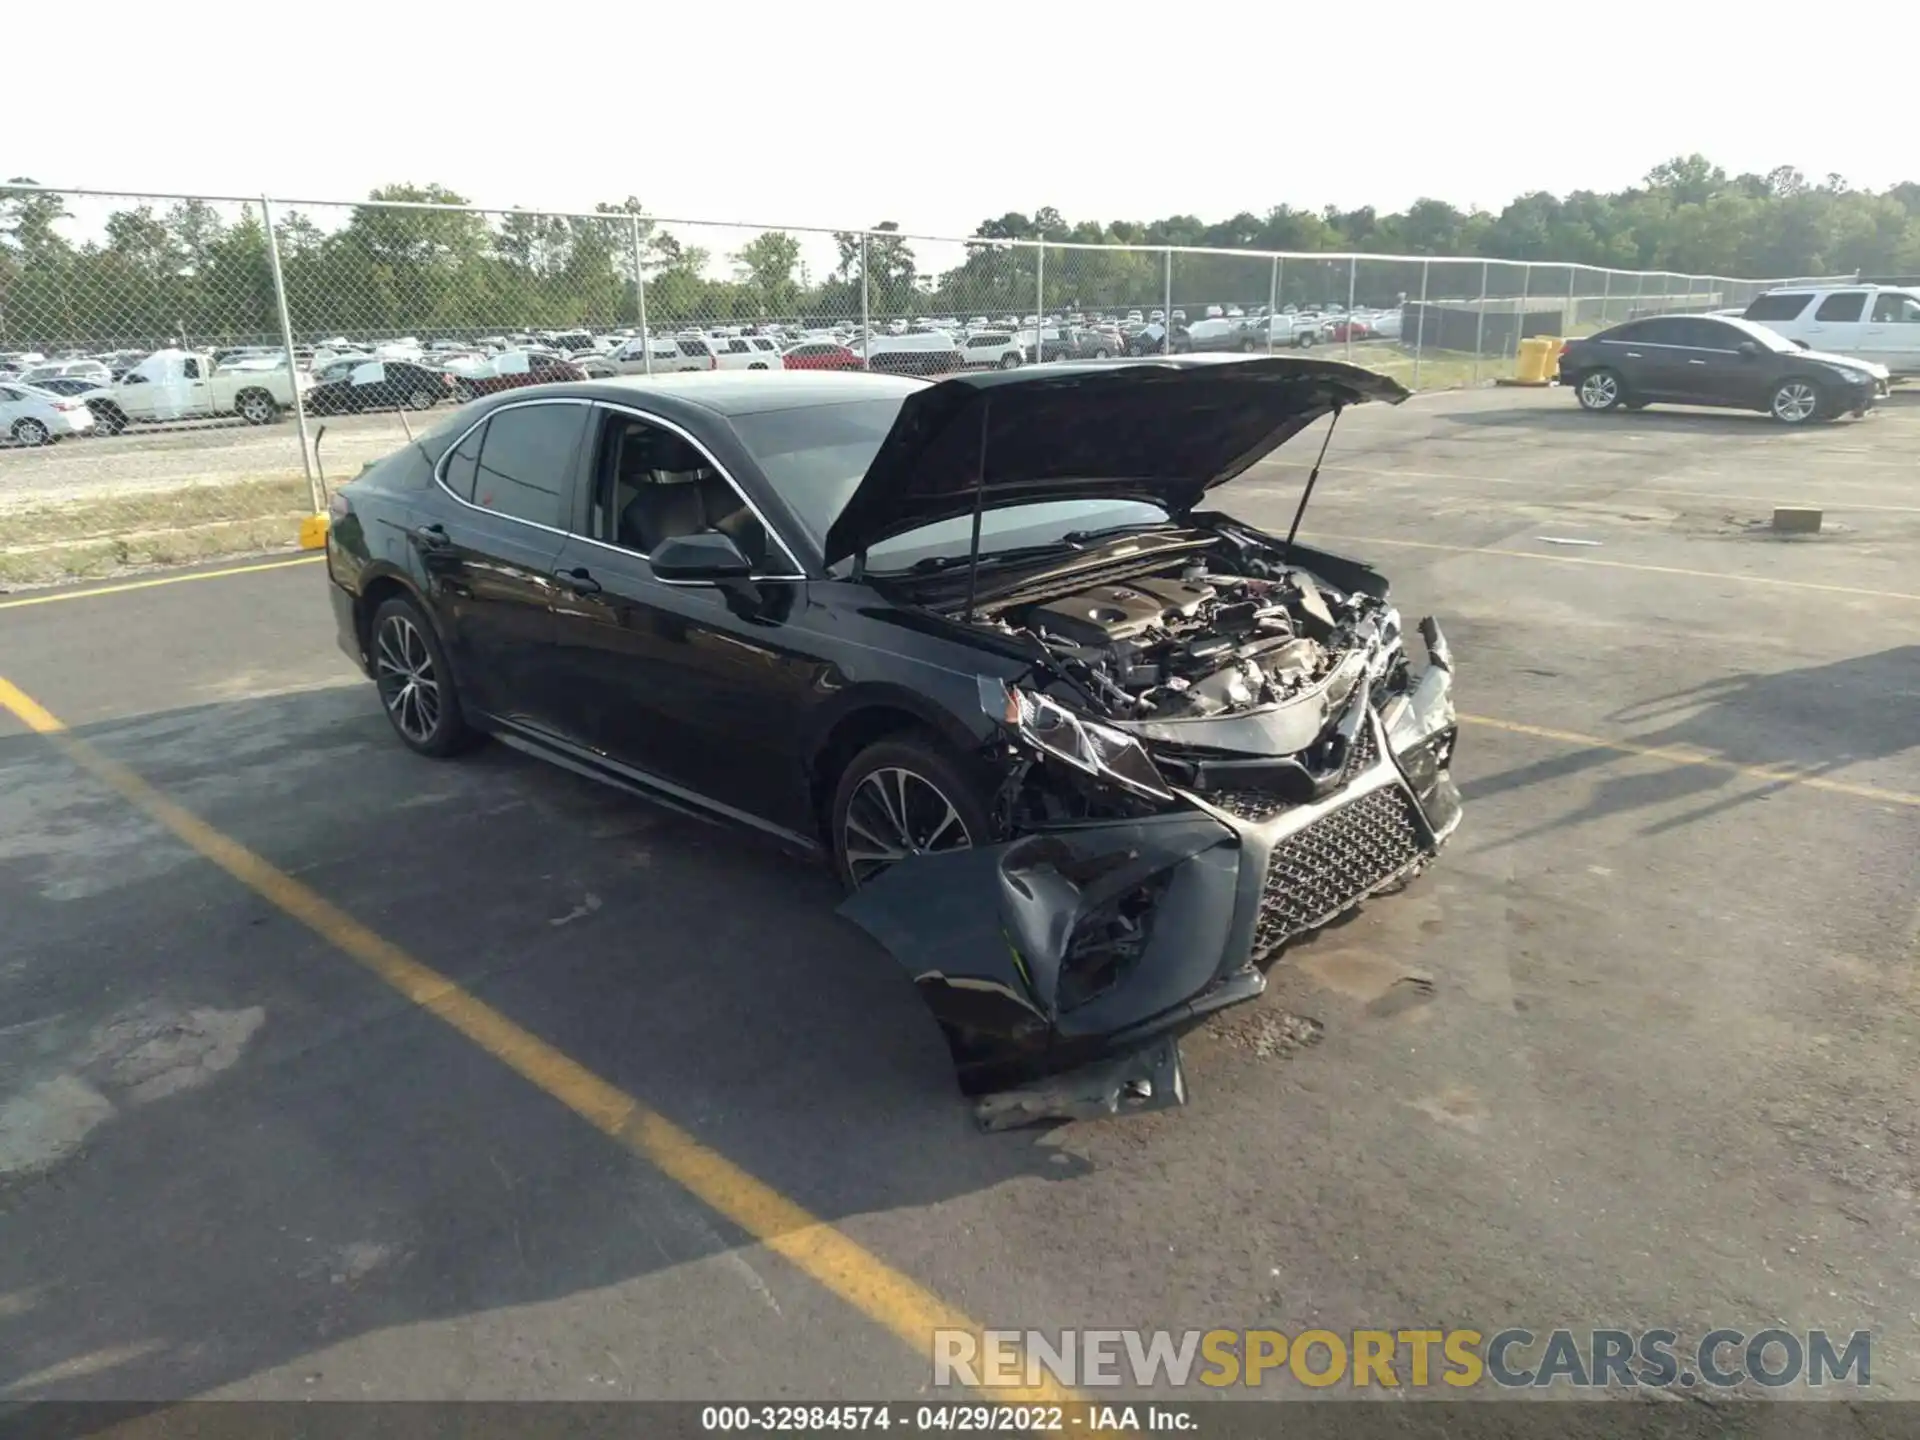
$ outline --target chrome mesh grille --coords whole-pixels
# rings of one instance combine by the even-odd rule
[[[1240,819],[1254,823],[1265,823],[1294,807],[1294,802],[1273,791],[1250,789],[1229,789],[1208,793],[1205,797],[1210,803]],[[1373,724],[1363,724],[1355,736],[1340,771],[1340,784],[1348,784],[1379,762],[1380,752]]]
[[[1274,849],[1265,880],[1253,945],[1253,955],[1259,958],[1294,936],[1322,924],[1416,862],[1423,853],[1422,834],[1412,812],[1412,799],[1399,785],[1387,785],[1341,807],[1282,842]]]

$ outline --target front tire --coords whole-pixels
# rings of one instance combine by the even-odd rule
[[[434,758],[448,758],[468,746],[474,735],[467,725],[445,656],[429,621],[412,600],[395,596],[381,605],[370,623],[368,648],[375,672],[374,677],[386,714],[397,736],[411,751]]]
[[[961,768],[932,738],[913,737],[883,740],[862,751],[840,776],[830,814],[830,833],[835,871],[849,893],[911,855],[967,848],[985,842],[991,829],[985,801]]]
[[[1625,400],[1625,387],[1617,372],[1602,367],[1582,375],[1576,389],[1577,400],[1583,409],[1596,412],[1610,411],[1620,406]]]
[[[95,429],[103,435],[112,436],[122,434],[128,425],[127,417],[118,406],[109,403],[101,405],[93,411],[95,419]]]
[[[415,389],[407,396],[406,405],[409,410],[420,411],[431,408],[435,402],[436,398],[432,393],[424,389]]]
[[[1018,367],[1021,363],[1021,358],[1018,353],[1008,353],[1002,357],[999,363],[999,368],[1009,370]]]
[[[25,447],[36,448],[49,445],[53,438],[48,426],[37,420],[29,417],[18,420],[12,428],[11,434],[16,443]]]
[[[1828,401],[1818,385],[1807,379],[1790,379],[1778,386],[1769,401],[1769,412],[1777,422],[1789,425],[1802,425],[1820,418],[1828,412]]]

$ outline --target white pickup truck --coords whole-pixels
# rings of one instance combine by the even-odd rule
[[[290,375],[284,358],[218,369],[209,354],[168,349],[150,354],[111,387],[111,411],[104,405],[95,406],[103,431],[116,433],[130,423],[170,421],[237,414],[250,425],[270,424],[293,404],[296,384],[303,394],[314,382],[306,371]]]

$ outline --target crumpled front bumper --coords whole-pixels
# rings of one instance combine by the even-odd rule
[[[1090,822],[1027,833],[998,845],[917,856],[875,877],[840,908],[907,967],[946,1034],[964,1089],[982,1096],[982,1123],[1020,1123],[1053,1115],[1085,1115],[1180,1101],[1185,1091],[1171,1041],[1213,1012],[1258,997],[1266,983],[1255,962],[1426,865],[1462,818],[1460,797],[1448,774],[1455,734],[1451,657],[1434,621],[1425,620],[1429,666],[1413,688],[1377,710],[1362,697],[1348,723],[1357,735],[1340,785],[1312,803],[1272,808],[1246,804],[1246,797],[1181,792],[1182,808],[1134,820]]]

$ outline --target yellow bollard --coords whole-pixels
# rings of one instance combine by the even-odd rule
[[[1551,373],[1557,370],[1557,357],[1559,342],[1557,337],[1530,337],[1520,340],[1517,373],[1512,380],[1498,383],[1539,388],[1548,384]]]

